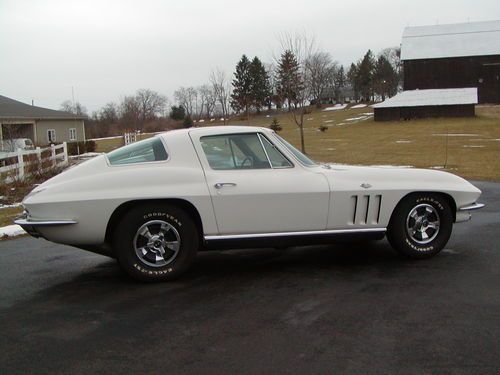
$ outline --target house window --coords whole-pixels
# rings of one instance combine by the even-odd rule
[[[77,135],[76,128],[70,128],[69,131],[69,140],[72,141],[76,141],[77,139]]]
[[[56,142],[56,133],[55,129],[48,129],[47,131],[47,135],[48,143],[52,143]]]

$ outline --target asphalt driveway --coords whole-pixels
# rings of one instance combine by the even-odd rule
[[[193,268],[180,281],[151,285],[132,282],[112,260],[75,249],[25,237],[0,243],[0,374],[146,374],[151,373],[178,374],[384,374],[391,373],[414,374],[500,374],[500,183],[477,182],[484,194],[481,200],[488,206],[474,215],[472,221],[455,226],[451,241],[438,257],[423,261],[410,261],[399,258],[385,241],[302,248],[232,251],[200,254]]]

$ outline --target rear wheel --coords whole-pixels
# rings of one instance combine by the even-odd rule
[[[183,210],[175,206],[166,205],[162,206],[152,205],[136,206],[128,212],[114,229],[113,246],[121,267],[131,276],[142,281],[161,281],[174,279],[181,275],[191,264],[195,257],[198,247],[198,235],[196,226],[188,214]]]
[[[412,194],[399,203],[392,216],[388,228],[387,237],[392,247],[402,254],[409,257],[419,259],[431,257],[443,249],[451,236],[453,221],[452,211],[446,199],[440,195],[427,193],[422,193],[418,194]]]

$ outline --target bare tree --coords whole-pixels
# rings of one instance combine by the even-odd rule
[[[125,96],[122,100],[120,106],[120,112],[121,124],[127,129],[137,129],[139,125],[140,121],[140,105],[135,96]]]
[[[315,102],[318,107],[321,105],[321,100],[329,89],[333,92],[335,74],[337,64],[332,60],[331,55],[327,52],[316,52],[308,57],[305,61],[305,84],[309,91],[310,96]]]
[[[166,104],[166,97],[156,92],[149,89],[141,89],[137,91],[135,98],[139,109],[139,117],[141,128],[143,127],[145,122],[153,119],[163,114]]]
[[[198,88],[198,95],[200,99],[198,111],[198,117],[201,118],[205,116],[207,117],[211,117],[214,111],[216,103],[216,98],[213,86],[205,84]]]
[[[278,40],[281,48],[282,53],[280,57],[288,51],[292,53],[298,64],[298,74],[296,74],[297,80],[294,90],[294,96],[289,102],[291,115],[300,132],[301,142],[301,148],[302,152],[306,153],[305,149],[304,128],[304,117],[307,111],[306,104],[310,97],[310,89],[305,78],[307,76],[306,63],[317,51],[317,45],[314,36],[309,36],[305,33],[283,33],[278,36]]]
[[[87,109],[81,103],[77,102],[73,103],[72,101],[68,100],[67,100],[62,103],[61,102],[60,110],[81,116],[86,116],[87,114]]]
[[[118,120],[118,109],[117,105],[113,102],[109,102],[101,109],[98,115],[98,120],[102,122],[104,124],[113,124],[117,122]]]
[[[219,106],[224,120],[223,120],[225,125],[229,114],[230,101],[231,93],[231,84],[226,75],[225,72],[219,69],[211,70],[210,82],[212,86],[216,102]]]
[[[182,87],[174,92],[174,97],[176,102],[185,109],[186,116],[193,117],[196,112],[197,102],[198,98],[198,94],[197,90],[193,87]]]

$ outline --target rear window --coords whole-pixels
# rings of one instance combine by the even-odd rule
[[[122,147],[107,154],[107,157],[111,165],[119,165],[140,163],[160,161],[168,160],[168,155],[162,142],[159,137],[154,137],[152,138],[141,141]]]

